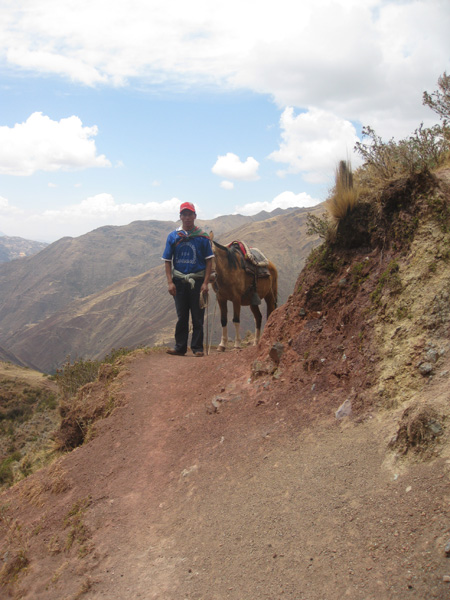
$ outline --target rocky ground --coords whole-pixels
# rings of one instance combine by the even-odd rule
[[[207,599],[304,599],[447,598],[450,592],[450,561],[444,550],[450,536],[448,447],[441,443],[435,456],[425,461],[405,458],[388,449],[399,418],[393,411],[336,419],[337,402],[331,393],[329,405],[322,399],[318,419],[315,407],[302,404],[302,388],[287,379],[252,379],[250,367],[258,357],[255,348],[204,357],[172,357],[163,353],[144,355],[130,362],[121,384],[123,406],[97,424],[95,436],[89,442],[5,493],[0,501],[9,547],[2,555],[5,566],[2,575],[4,597],[55,600],[80,598]],[[426,391],[433,396],[446,395],[447,381],[437,381]]]

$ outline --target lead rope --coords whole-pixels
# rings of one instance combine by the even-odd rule
[[[205,294],[200,294],[199,303],[201,309],[206,309],[206,342],[205,346],[207,350],[206,354],[209,355],[211,348],[213,335],[214,331],[211,331],[211,336],[210,333],[209,310],[209,293]],[[213,323],[215,322],[215,318],[217,305],[217,295],[216,300],[214,306],[213,319]]]
[[[214,306],[213,319],[213,323],[215,323],[215,319],[217,303],[217,297],[216,295],[216,300]],[[211,349],[212,339],[214,331],[212,331],[209,345],[207,353],[209,355]]]
[[[209,333],[209,294],[207,291],[206,294],[200,294],[199,303],[200,308],[202,309],[206,309],[206,342],[205,346],[207,350],[207,356],[209,353],[208,349]]]

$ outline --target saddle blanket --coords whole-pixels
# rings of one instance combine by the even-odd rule
[[[261,251],[257,248],[250,248],[245,242],[239,241],[234,241],[227,245],[230,247],[234,245],[237,246],[242,253],[245,259],[257,267],[268,267],[269,261]]]

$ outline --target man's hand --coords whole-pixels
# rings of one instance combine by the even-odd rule
[[[171,262],[169,261],[165,261],[165,272],[168,285],[168,290],[170,295],[172,296],[176,296],[176,287],[174,283],[173,283],[171,271]]]

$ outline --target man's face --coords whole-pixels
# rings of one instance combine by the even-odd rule
[[[188,231],[194,227],[195,217],[196,219],[196,214],[193,212],[189,210],[183,210],[180,214],[180,218],[182,222],[183,229],[187,231]]]

